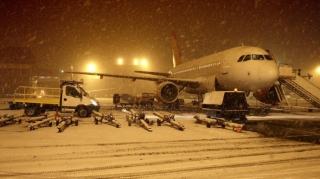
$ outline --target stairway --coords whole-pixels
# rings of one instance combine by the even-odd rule
[[[295,78],[290,78],[280,77],[279,80],[280,83],[288,88],[305,100],[317,108],[320,108],[320,88],[311,83],[311,82],[300,76],[296,75]]]

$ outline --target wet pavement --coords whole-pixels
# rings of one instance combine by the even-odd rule
[[[309,142],[316,144],[320,144],[320,112],[293,112],[291,113],[272,113],[267,116],[249,116],[248,121],[244,128],[246,130],[257,132],[267,137],[274,137],[300,141]]]

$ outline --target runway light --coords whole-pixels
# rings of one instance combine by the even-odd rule
[[[234,88],[234,91],[237,92],[238,91],[237,88]]]
[[[320,73],[320,67],[318,67],[317,70],[318,73]]]

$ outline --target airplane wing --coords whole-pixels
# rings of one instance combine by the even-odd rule
[[[195,88],[199,86],[199,82],[196,80],[192,79],[188,79],[170,78],[162,76],[144,76],[126,75],[111,74],[103,73],[85,72],[63,72],[66,73],[80,74],[87,75],[100,76],[100,79],[103,79],[103,77],[107,77],[122,78],[132,79],[133,81],[138,80],[142,80],[153,81],[159,83],[167,81],[169,81],[176,84],[177,85],[188,87]]]
[[[160,76],[164,76],[167,77],[171,75],[170,73],[157,72],[143,71],[135,71],[133,72],[139,73],[148,74]]]

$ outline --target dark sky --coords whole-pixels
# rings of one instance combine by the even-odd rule
[[[171,30],[176,32],[183,59],[187,61],[240,45],[257,46],[271,50],[278,62],[292,64],[297,68],[302,68],[305,72],[313,70],[320,65],[320,0],[314,0],[166,0],[58,0],[0,0],[0,19],[1,23],[0,30],[0,48],[11,46],[25,47],[29,46],[43,67],[68,69],[72,65],[76,71],[82,71],[82,67],[90,60],[99,65],[98,71],[107,72],[119,57],[129,61],[135,58],[147,58],[151,66],[150,70],[161,71],[168,71],[172,65]]]

